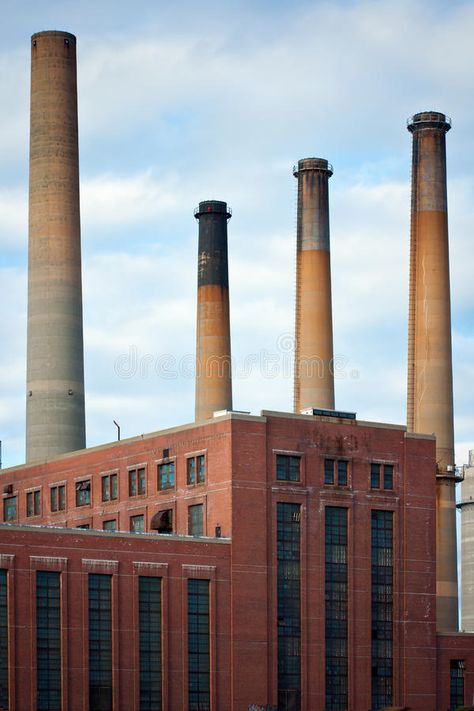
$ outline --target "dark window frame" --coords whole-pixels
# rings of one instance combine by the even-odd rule
[[[26,492],[26,514],[28,518],[42,515],[41,514],[41,489],[37,488]]]
[[[3,499],[3,517],[5,522],[17,521],[18,517],[18,497],[16,493],[12,495],[8,496]],[[13,514],[9,512],[10,506],[12,507]]]
[[[343,488],[347,488],[349,485],[349,479],[350,459],[342,457],[340,458],[331,456],[324,458],[324,485],[329,486],[335,486]]]
[[[118,499],[118,472],[112,472],[111,473],[105,474],[101,476],[101,492],[102,502],[114,501]]]
[[[393,567],[394,555],[394,516],[393,511],[372,509],[371,514],[371,607],[372,611],[371,620],[372,646],[371,658],[372,676],[372,708],[376,709],[393,705],[394,683],[394,665],[393,648],[394,626],[394,571]]]
[[[146,495],[146,466],[137,466],[133,467],[128,470],[128,489],[129,497],[143,496]]]
[[[7,709],[9,697],[9,653],[8,630],[8,579],[9,577],[8,570],[2,568],[0,571],[0,707]]]
[[[162,711],[162,633],[161,610],[162,601],[161,584],[161,578],[152,576],[138,576],[139,624],[139,711]]]
[[[465,704],[465,678],[464,674],[465,668],[465,661],[458,659],[450,659],[450,704],[449,711],[454,711]]]
[[[279,482],[301,483],[302,479],[302,453],[296,453],[275,452],[275,479]]]
[[[206,453],[200,453],[186,457],[186,474],[187,486],[198,486],[205,483],[206,479]]]
[[[85,478],[75,482],[75,499],[76,507],[91,506],[92,502],[92,478]]]
[[[105,531],[113,531],[111,532],[117,531],[118,523],[116,518],[112,518],[114,519],[109,519],[103,520],[102,525],[102,529]],[[106,527],[107,524],[116,524],[112,527]]]
[[[210,617],[210,579],[188,578],[188,690],[188,711],[210,711],[211,701],[210,646],[211,642]]]
[[[195,503],[188,506],[188,535],[199,537],[204,535],[204,519],[205,513],[204,509],[204,505],[201,501],[200,503]]]
[[[370,462],[370,490],[389,491],[394,491],[395,469],[395,465],[392,463],[378,462]]]
[[[66,508],[66,483],[57,484],[50,486],[50,509],[52,513],[60,511],[64,511]]]
[[[130,516],[129,523],[129,529],[131,533],[141,533],[145,532],[145,514],[136,514]],[[135,525],[140,521],[141,523],[141,527]]]
[[[176,461],[174,458],[169,460],[158,462],[157,467],[157,483],[158,491],[164,491],[175,488],[176,484]]]
[[[89,617],[88,634],[89,656],[89,708],[99,711],[112,711],[113,703],[112,668],[113,652],[112,639],[113,635],[112,628],[112,575],[88,573],[88,601]]]

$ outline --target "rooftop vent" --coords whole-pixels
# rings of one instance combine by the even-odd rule
[[[356,413],[328,409],[310,408],[306,408],[302,410],[301,409],[300,414],[314,416],[318,416],[356,420]]]

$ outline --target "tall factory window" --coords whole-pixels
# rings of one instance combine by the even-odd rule
[[[8,598],[7,587],[8,575],[6,569],[0,569],[0,708],[8,709],[8,648]]]
[[[300,481],[300,464],[301,458],[300,456],[277,454],[276,457],[276,478],[280,481]]]
[[[116,500],[118,496],[118,476],[116,472],[112,474],[102,476],[101,484],[102,492],[102,501]]]
[[[129,479],[129,496],[145,495],[146,491],[146,487],[145,468],[143,467],[138,468],[130,469],[128,473]]]
[[[187,484],[190,485],[200,484],[205,482],[205,455],[200,455],[193,457],[189,457],[187,460]]]
[[[161,579],[156,577],[139,576],[139,658],[140,680],[140,711],[161,711],[162,707],[161,674]]]
[[[188,507],[188,531],[189,535],[196,536],[203,536],[203,504],[196,504]]]
[[[371,463],[370,472],[370,485],[372,489],[376,489],[393,490],[393,476],[394,466],[389,464]]]
[[[175,464],[174,460],[169,462],[158,464],[158,489],[162,490],[170,488],[174,488],[175,482]]]
[[[77,482],[75,486],[76,492],[76,506],[83,506],[90,505],[91,501],[91,483],[90,479]]]
[[[38,490],[32,491],[27,492],[26,496],[27,508],[27,517],[37,516],[41,514],[41,492],[38,488]]]
[[[60,586],[60,572],[36,571],[36,647],[37,669],[37,703],[36,707],[38,711],[60,711],[61,707],[61,625]]]
[[[50,492],[51,510],[53,512],[65,510],[66,500],[66,489],[65,485],[51,486]]]
[[[372,557],[371,555],[372,581],[371,593],[372,601],[372,709],[376,710],[392,705],[393,693],[393,515],[392,511],[372,510],[371,521]]]
[[[464,674],[465,662],[462,660],[450,660],[450,707],[449,711],[456,711],[457,708],[464,705]]]
[[[345,711],[348,707],[348,554],[347,509],[340,507],[326,507],[325,512],[325,597],[326,603],[325,614],[326,664],[326,711]]]
[[[88,579],[89,605],[89,711],[112,711],[112,605],[111,588],[112,576],[105,574],[89,574]]]
[[[13,496],[10,496],[4,499],[4,521],[7,522],[15,521],[17,518],[17,495]]]
[[[188,579],[188,707],[189,711],[210,711],[210,635],[209,612],[209,581],[201,579]]]
[[[144,532],[145,528],[144,519],[144,515],[136,515],[130,517],[130,532]]]
[[[347,486],[348,482],[348,461],[343,459],[337,460],[331,458],[324,460],[324,483],[330,485]]]
[[[278,679],[278,710],[283,711],[300,711],[301,697],[301,617],[300,578],[300,505],[291,503],[277,503],[277,583]]]

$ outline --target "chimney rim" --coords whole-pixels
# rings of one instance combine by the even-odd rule
[[[446,132],[450,130],[452,126],[452,119],[444,113],[430,110],[432,111],[424,111],[416,113],[407,119],[407,129],[412,133],[416,130],[430,128],[434,128],[443,130]]]
[[[330,178],[334,173],[333,166],[327,159],[315,157],[309,157],[298,160],[298,164],[293,166],[293,176],[298,177],[300,172],[308,172],[310,171],[326,173]]]
[[[77,40],[76,36],[68,31],[54,30],[45,30],[34,33],[31,37],[31,42],[41,37],[55,36],[70,40],[71,41],[76,42]]]

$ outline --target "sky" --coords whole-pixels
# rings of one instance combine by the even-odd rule
[[[336,406],[365,420],[405,423],[411,141],[405,119],[421,110],[439,110],[452,117],[453,129],[447,134],[456,447],[457,464],[464,464],[474,443],[474,295],[471,246],[474,229],[474,139],[472,101],[474,90],[474,3],[416,0],[335,1],[293,0],[186,1],[50,0],[1,1],[0,92],[0,427],[4,467],[24,462],[26,351],[27,237],[30,35],[41,30],[64,29],[77,35],[87,439],[88,447],[116,439],[115,419],[124,438],[194,420],[193,360],[195,349],[197,225],[192,212],[202,199],[226,200],[234,212],[229,225],[230,292],[235,408],[257,414],[263,409],[291,411],[295,280],[296,183],[291,168],[301,157],[325,157],[335,166],[330,188],[334,347],[337,359]]]

